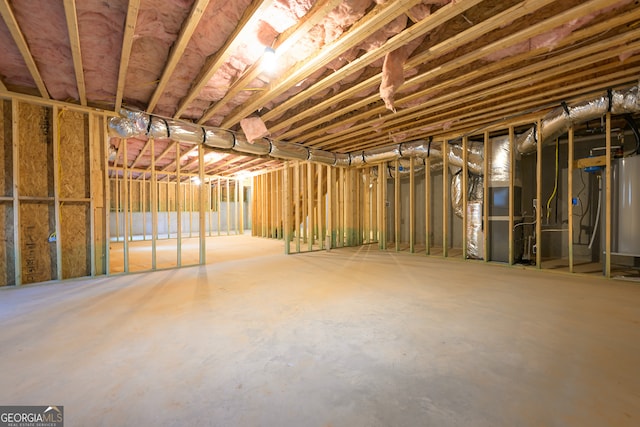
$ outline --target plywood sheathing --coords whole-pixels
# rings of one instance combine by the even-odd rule
[[[13,204],[11,200],[0,200],[0,286],[15,284],[14,247],[14,238],[13,240],[14,229]],[[12,138],[11,101],[1,101],[0,107],[0,197],[12,197],[13,173]]]

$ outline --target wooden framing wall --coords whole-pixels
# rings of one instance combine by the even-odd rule
[[[104,188],[104,127],[107,119],[102,113],[84,109],[65,108],[55,104],[40,103],[36,104],[10,97],[1,101],[0,148],[0,162],[4,165],[0,170],[0,213],[3,223],[0,239],[0,285],[18,285],[102,274],[106,273],[106,234],[104,216],[105,197]]]

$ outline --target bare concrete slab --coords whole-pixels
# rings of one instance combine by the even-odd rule
[[[374,246],[283,256],[282,242],[240,236],[217,239],[219,255],[225,246],[249,255],[237,260],[227,254],[208,266],[0,290],[0,404],[65,405],[66,426],[371,426],[640,426],[640,288],[639,284],[412,255],[380,252]]]

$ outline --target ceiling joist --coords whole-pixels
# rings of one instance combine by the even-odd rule
[[[80,35],[79,33],[75,0],[64,0],[64,8],[70,43],[77,86],[80,103],[81,105],[86,106],[87,102],[85,82],[80,43]]]

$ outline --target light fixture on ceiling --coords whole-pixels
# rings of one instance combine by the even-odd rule
[[[267,73],[272,73],[275,71],[277,64],[276,57],[276,53],[275,49],[269,46],[266,46],[262,57],[260,66],[263,71]]]

